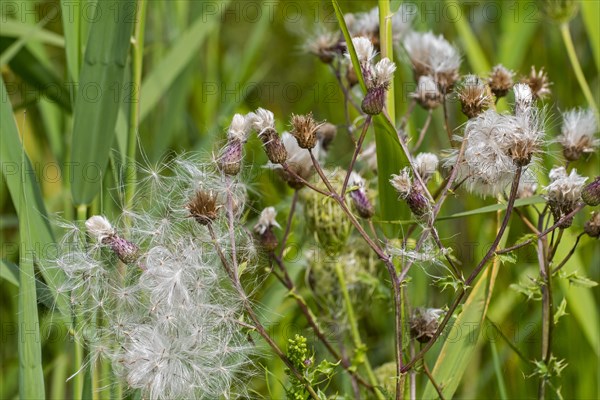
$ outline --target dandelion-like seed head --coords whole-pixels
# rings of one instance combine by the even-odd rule
[[[286,162],[287,166],[294,174],[289,173],[285,170],[281,169],[280,166],[272,164],[268,165],[268,167],[277,169],[281,172],[281,177],[293,188],[298,189],[304,186],[301,180],[294,175],[297,175],[305,180],[307,180],[314,172],[314,168],[310,154],[308,150],[300,147],[295,137],[287,131],[282,133],[281,140],[286,150],[288,157]],[[321,157],[322,152],[320,143],[318,141],[317,144],[312,150],[313,154],[317,160]]]
[[[375,57],[376,53],[375,49],[370,39],[362,36],[352,38],[352,42],[354,46],[358,59],[360,63],[363,68],[370,63],[371,60]],[[345,54],[348,59],[350,59],[350,55],[347,51]]]
[[[260,108],[248,118],[252,121],[252,125],[254,129],[263,143],[267,156],[272,163],[279,164],[283,164],[286,160],[288,156],[286,149],[281,140],[275,128],[274,114],[271,111]]]
[[[330,148],[329,147],[335,138],[337,134],[337,126],[333,124],[328,122],[323,122],[325,123],[320,124],[316,132],[317,138],[320,143],[323,150],[326,151]]]
[[[514,108],[515,115],[524,115],[528,114],[532,107],[534,102],[533,93],[529,85],[521,83],[517,83],[519,84],[514,85],[513,90],[515,99],[515,103]]]
[[[419,153],[414,159],[414,163],[417,171],[423,180],[425,183],[431,178],[438,168],[439,162],[437,155],[430,153]]]
[[[393,14],[391,19],[392,29],[392,37],[393,41],[397,43],[403,39],[411,30],[413,21],[416,14],[410,9],[412,6],[406,3],[402,3],[398,10]]]
[[[258,134],[259,136],[263,134],[264,131],[275,128],[275,123],[274,116],[273,112],[263,108],[259,108],[253,113],[249,113],[247,116],[249,122],[253,128]]]
[[[95,215],[86,220],[85,224],[88,234],[101,243],[107,238],[114,236],[116,234],[115,230],[111,224],[105,216]]]
[[[562,113],[563,123],[561,129],[561,134],[558,138],[558,142],[562,145],[565,158],[570,161],[577,161],[583,154],[593,152],[600,144],[600,139],[594,137],[598,130],[597,120],[592,109],[573,109]]]
[[[260,235],[264,234],[266,230],[271,228],[276,227],[280,228],[280,225],[277,223],[276,218],[277,212],[274,207],[267,207],[262,210],[258,221],[254,227],[254,231]]]
[[[373,68],[373,74],[371,80],[371,87],[383,87],[387,89],[393,79],[393,75],[396,69],[396,64],[386,57],[381,59]]]
[[[202,225],[208,225],[217,218],[220,207],[217,203],[217,195],[211,191],[202,190],[198,190],[192,198],[191,198],[186,206],[191,217],[193,217],[196,221]]]
[[[497,98],[504,97],[513,86],[514,84],[513,80],[514,76],[514,72],[506,68],[503,65],[499,64],[494,66],[492,71],[488,79],[488,84],[492,92]]]
[[[303,50],[318,57],[323,62],[328,64],[332,62],[337,54],[340,52],[340,33],[337,31],[329,31],[324,29],[320,29],[303,44]]]
[[[406,166],[405,168],[401,170],[399,174],[392,174],[390,181],[391,184],[398,193],[401,198],[406,198],[411,191],[412,185],[412,181],[410,175],[409,170]]]
[[[467,117],[472,118],[478,115],[486,109],[492,104],[492,98],[489,87],[477,76],[472,74],[465,77],[457,93],[462,106],[462,111]]]
[[[418,83],[415,91],[409,95],[416,100],[423,108],[431,110],[435,108],[441,104],[442,98],[442,94],[439,89],[438,85],[432,77],[428,75],[423,75],[418,78]]]
[[[416,80],[425,75],[429,75],[433,77],[443,93],[447,92],[459,78],[458,72],[461,59],[458,50],[447,41],[441,35],[437,36],[430,32],[410,32],[404,40],[404,46],[411,62]]]
[[[432,339],[439,326],[440,318],[444,315],[444,311],[442,309],[430,308],[423,308],[419,307],[414,309],[410,319],[410,326],[411,334],[415,339],[421,343],[427,343]]]
[[[526,83],[531,89],[534,99],[544,99],[549,96],[550,96],[551,92],[550,87],[552,84],[549,80],[548,76],[543,67],[538,71],[532,65],[531,70],[529,75],[523,79],[523,83]]]

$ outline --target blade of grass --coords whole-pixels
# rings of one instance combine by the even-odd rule
[[[74,82],[78,81],[80,66],[80,53],[79,30],[80,18],[82,15],[80,1],[78,0],[60,0],[61,10],[62,24],[65,43],[65,52],[68,72],[71,78]],[[73,10],[77,10],[77,12],[73,12]]]
[[[467,59],[472,68],[473,72],[477,74],[483,74],[491,70],[490,64],[486,56],[469,24],[468,18],[461,17],[453,19],[460,37],[464,43],[464,47],[466,51]],[[445,0],[449,4],[453,4],[459,7],[461,6],[454,0]]]
[[[597,1],[580,1],[582,16],[594,57],[597,69],[600,70],[600,9]]]
[[[19,394],[21,399],[45,399],[45,391],[44,376],[42,366],[42,355],[37,303],[36,279],[34,269],[35,247],[36,243],[33,239],[31,232],[37,229],[36,222],[31,216],[30,199],[28,198],[24,185],[19,186],[19,218],[20,224],[19,235],[20,239],[19,262],[18,323],[19,385]],[[20,168],[21,174],[20,181],[25,183],[26,165],[29,161],[25,155],[24,146],[21,146],[20,154],[21,158]]]
[[[134,20],[129,13],[136,3],[132,0],[111,3],[117,10],[102,9],[103,4],[108,8],[108,3],[98,3],[96,10],[96,17],[91,27],[83,65],[81,69],[78,93],[74,116],[71,158],[73,175],[71,189],[73,200],[76,205],[89,204],[99,191],[101,184],[99,177],[104,176],[108,161],[108,154],[112,145],[119,108],[124,96],[114,96],[114,91],[120,94],[123,87],[125,69]],[[96,88],[96,96],[89,93],[90,88]],[[90,173],[94,174],[93,178],[88,177]],[[114,15],[120,15],[116,20]]]
[[[218,22],[221,17],[220,13],[206,15],[200,15],[192,24],[178,39],[175,44],[169,51],[158,65],[147,75],[143,81],[141,91],[141,99],[143,99],[140,105],[139,119],[140,123],[145,119],[154,108],[167,90],[171,86],[175,79],[183,70],[186,65],[197,56],[200,47],[209,33],[218,26]],[[225,3],[218,8],[222,11],[226,8]]]
[[[527,19],[525,16],[528,7],[531,7],[531,3],[523,2],[506,2],[501,4],[506,7],[505,11],[507,15],[514,14],[515,18],[501,18],[502,33],[499,39],[499,50],[497,59],[494,59],[494,63],[501,63],[506,67],[510,69],[519,69],[531,44],[531,41],[539,25],[539,19]]]
[[[18,287],[19,285],[19,268],[16,264],[4,259],[0,259],[0,279],[3,279]]]
[[[2,28],[0,35],[4,37],[10,37],[15,38],[24,37],[28,37],[28,39],[35,39],[37,42],[58,47],[65,47],[65,42],[64,37],[51,31],[43,29],[43,25],[38,25],[34,27],[26,23],[11,19],[7,19],[3,21]]]
[[[490,340],[490,345],[493,361],[494,369],[498,384],[500,395],[500,400],[506,400],[508,399],[506,386],[504,380],[501,363],[498,353],[496,343],[493,339],[491,342]]]
[[[32,241],[42,253],[37,255],[40,257],[51,256],[48,252],[52,249],[55,242],[48,220],[40,189],[37,183],[33,168],[27,156],[21,165],[21,151],[22,147],[9,99],[3,80],[2,79],[0,94],[0,152],[3,162],[2,172],[5,179],[14,205],[19,216],[24,212],[19,201],[19,192],[24,191],[28,203],[28,207],[33,211],[28,214],[31,229],[29,233]],[[70,315],[70,309],[67,296],[63,293],[58,293],[57,289],[64,283],[64,273],[56,268],[40,267],[41,272],[47,286],[51,289],[56,307],[64,315]],[[20,170],[23,164],[23,171]]]
[[[8,63],[11,70],[38,91],[37,96],[44,96],[55,102],[68,112],[71,112],[71,106],[70,97],[65,85],[47,65],[24,46],[12,57]],[[0,52],[4,52],[8,48],[15,42],[15,39],[4,37],[0,37]]]

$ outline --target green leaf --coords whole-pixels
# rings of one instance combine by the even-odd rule
[[[517,260],[517,258],[515,255],[508,253],[504,254],[497,254],[496,256],[499,260],[500,262],[504,264],[508,263],[512,264],[516,264]]]
[[[64,47],[65,41],[62,36],[50,31],[43,29],[43,24],[39,24],[33,27],[29,24],[12,19],[4,19],[2,25],[1,36],[14,38],[25,37],[32,40],[34,39],[38,42],[59,47]],[[48,21],[41,21],[45,23]]]
[[[134,0],[128,0],[112,4],[117,10],[102,9],[102,2],[96,8],[97,14],[91,28],[83,65],[81,69],[79,87],[74,115],[71,157],[73,175],[71,189],[73,200],[76,205],[89,204],[99,191],[108,161],[108,156],[113,140],[119,107],[123,100],[123,91],[127,93],[127,88],[123,85],[125,69],[134,19],[129,12],[135,5]],[[115,19],[115,14],[122,17]]]
[[[37,183],[35,175],[31,173],[33,167],[25,154],[23,162],[21,158],[22,146],[7,92],[2,80],[0,94],[1,98],[0,103],[0,153],[3,163],[2,172],[7,184],[12,200],[20,219],[20,229],[27,229],[31,243],[35,244],[35,250],[42,251],[37,256],[41,258],[49,255],[48,251],[52,250],[55,242],[48,220],[40,189]],[[65,278],[63,272],[57,268],[41,267],[40,269],[46,285],[51,289],[56,306],[63,315],[70,315],[70,309],[67,296],[57,293],[56,289],[61,286]],[[25,211],[19,200],[22,191],[27,202],[29,225],[22,224],[22,215]]]
[[[568,280],[570,284],[580,287],[587,288],[591,288],[599,285],[598,283],[584,276],[577,275],[577,271],[572,271],[574,272],[566,273],[563,269],[559,273],[559,277]]]
[[[13,263],[4,259],[0,259],[0,278],[5,280],[18,287],[19,285],[19,267]]]
[[[568,315],[566,312],[566,308],[567,304],[566,298],[563,298],[554,315],[553,321],[555,325],[558,324],[559,319],[563,316]]]

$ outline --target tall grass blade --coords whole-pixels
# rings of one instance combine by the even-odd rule
[[[18,287],[19,285],[19,270],[18,266],[11,262],[2,258],[0,261],[0,279],[6,280],[8,282]]]
[[[588,38],[592,51],[597,70],[600,70],[600,9],[598,1],[581,1],[581,12],[585,27],[588,34]]]
[[[131,15],[131,10],[136,8],[134,0],[112,3],[98,3],[94,20],[91,27],[83,64],[81,68],[79,86],[74,115],[71,157],[73,175],[71,189],[73,200],[76,205],[89,204],[98,193],[108,162],[108,154],[112,145],[119,108],[127,94],[132,88],[123,87],[124,77],[134,20]],[[116,10],[108,9],[115,6]],[[90,88],[96,88],[92,92]]]
[[[28,158],[24,155],[24,161],[21,162],[21,155],[22,147],[6,88],[3,81],[1,81],[0,122],[0,152],[3,162],[2,170],[14,205],[20,218],[20,224],[22,228],[28,227],[28,233],[31,243],[35,244],[35,250],[42,252],[38,257],[48,256],[48,252],[52,249],[55,242],[48,220],[40,189],[33,173],[33,168]],[[59,311],[64,315],[69,315],[70,309],[67,296],[57,293],[56,288],[60,287],[65,278],[63,272],[55,268],[41,267],[40,269],[45,282],[52,292],[55,304]],[[19,200],[19,194],[23,191],[27,201],[29,225],[23,225],[21,214],[25,212]]]

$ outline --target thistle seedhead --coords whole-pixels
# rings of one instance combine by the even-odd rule
[[[418,78],[418,83],[415,92],[413,92],[409,95],[413,98],[424,108],[430,110],[435,108],[441,104],[443,98],[442,94],[439,90],[438,85],[432,77],[428,75],[423,75]]]
[[[263,143],[267,156],[272,163],[277,164],[284,164],[287,158],[287,152],[274,126],[274,116],[271,111],[260,108],[250,117],[251,119],[253,128],[257,133]]]
[[[581,197],[583,186],[587,178],[579,175],[575,168],[568,175],[564,167],[556,167],[550,171],[549,176],[551,181],[549,185],[544,188],[547,193],[545,197],[556,221],[573,211]],[[560,229],[568,228],[572,223],[573,217],[561,223]]]
[[[349,191],[348,193],[352,201],[354,207],[360,217],[367,219],[371,218],[374,214],[374,208],[366,192],[366,181],[357,173],[352,170],[349,182]]]
[[[441,35],[436,36],[431,32],[409,32],[403,42],[406,51],[411,62],[415,78],[418,81],[421,76],[428,75],[434,79],[442,93],[447,93],[452,87],[459,77],[460,57],[458,50],[448,42]]]
[[[85,223],[88,234],[101,243],[106,239],[111,237],[115,235],[116,233],[110,222],[103,216],[96,215],[89,218]]]
[[[478,115],[486,109],[492,104],[492,98],[489,87],[478,77],[475,75],[467,75],[464,79],[457,93],[462,106],[462,112],[469,118],[473,118]]]
[[[301,189],[304,185],[301,179],[296,178],[296,175],[307,181],[315,171],[309,151],[300,147],[296,139],[289,132],[283,132],[281,139],[288,155],[286,163],[287,166],[294,174],[289,173],[278,166],[275,168],[278,169],[283,180],[287,182],[289,186],[295,189]],[[322,152],[320,143],[318,143],[312,150],[314,157],[318,160],[321,156]]]
[[[365,72],[365,68],[370,64],[371,60],[375,57],[376,53],[375,49],[373,44],[369,38],[362,36],[357,37],[353,37],[352,41],[356,54],[364,74]],[[350,59],[350,54],[346,51],[345,55],[347,59]]]
[[[276,249],[278,245],[278,241],[273,231],[274,227],[280,228],[280,225],[277,223],[276,218],[277,213],[274,207],[266,207],[261,213],[258,221],[254,227],[254,231],[257,236],[262,247],[267,251],[272,251]]]
[[[220,170],[227,175],[233,176],[238,174],[241,169],[241,164],[243,156],[243,144],[240,140],[236,139],[230,139],[221,150],[221,153],[217,161],[218,166]]]
[[[600,139],[594,138],[598,130],[597,120],[592,109],[572,109],[562,114],[563,122],[561,129],[561,134],[556,140],[562,145],[565,158],[570,161],[577,161],[583,154],[593,152],[600,143]]]
[[[506,68],[503,65],[499,64],[493,67],[493,69],[488,79],[488,84],[493,94],[498,98],[504,97],[513,86],[514,72]]]
[[[432,339],[439,326],[440,319],[444,314],[444,310],[433,308],[415,308],[410,319],[410,328],[412,337],[421,343],[427,343]]]
[[[415,168],[425,183],[429,181],[438,168],[439,163],[439,159],[435,154],[431,153],[419,153],[414,159]]]
[[[340,33],[337,31],[328,31],[324,29],[319,30],[303,44],[303,50],[318,57],[323,63],[330,64],[338,54],[341,54],[342,47],[340,45]]]
[[[588,205],[592,206],[596,206],[600,205],[600,176],[594,179],[594,181],[584,187],[581,192],[581,197],[584,202]]]
[[[585,223],[584,228],[584,232],[591,237],[596,238],[600,238],[600,213],[598,212],[593,212],[591,218]]]
[[[514,110],[515,115],[525,115],[529,114],[534,102],[533,93],[530,86],[523,83],[519,83],[513,86],[513,90],[515,99]]]
[[[323,150],[326,151],[328,150],[330,145],[336,137],[337,133],[337,126],[333,124],[328,122],[323,122],[325,123],[320,124],[316,132],[318,141],[319,141]]]
[[[529,76],[525,77],[522,82],[527,84],[531,88],[532,94],[535,100],[539,99],[543,99],[549,96],[551,93],[550,87],[552,84],[549,80],[548,76],[545,72],[543,66],[537,73],[534,66],[532,66]]]
[[[199,223],[202,225],[208,225],[217,218],[219,209],[222,207],[217,204],[217,195],[212,192],[213,191],[198,190],[195,194],[189,201],[186,207],[188,209],[190,216],[194,218]]]
[[[311,111],[308,115],[300,115],[292,114],[291,121],[292,129],[291,133],[296,139],[300,147],[306,149],[313,149],[317,143],[317,131],[322,125],[322,123],[317,123],[313,118]]]
[[[426,216],[430,210],[430,205],[428,199],[423,194],[423,190],[420,185],[416,181],[413,185],[410,175],[408,167],[405,167],[398,175],[392,174],[390,182],[399,194],[399,197],[405,200],[411,211],[416,217],[420,218]]]

